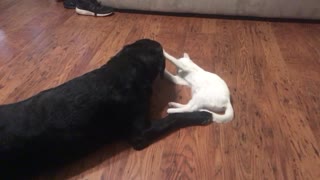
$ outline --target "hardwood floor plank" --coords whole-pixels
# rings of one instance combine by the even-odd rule
[[[274,87],[271,96],[275,96],[273,102],[276,104],[277,108],[272,111],[277,112],[280,121],[278,121],[282,131],[288,139],[291,153],[292,164],[289,164],[294,168],[292,174],[296,177],[303,179],[312,179],[312,177],[320,177],[320,173],[315,170],[320,168],[319,157],[315,152],[314,147],[318,151],[316,140],[305,118],[305,112],[302,112],[296,98],[296,92],[294,88],[295,86],[295,82],[291,80],[284,60],[282,57],[280,49],[276,42],[275,37],[270,26],[262,26],[261,30],[262,36],[266,33],[270,34],[263,43],[263,47],[269,63],[269,71],[274,70],[273,78],[276,82],[273,83]],[[277,55],[277,61],[274,60]],[[287,90],[289,86],[291,89]],[[315,162],[314,159],[318,159]]]
[[[294,86],[295,86],[297,102],[299,106],[305,113],[305,117],[310,125],[310,127],[316,138],[316,139],[320,139],[319,127],[320,129],[320,122],[316,120],[319,116],[319,112],[320,102],[319,104],[320,94],[318,93],[318,89],[320,86],[320,69],[320,62],[319,64],[320,57],[319,48],[317,48],[317,43],[319,43],[320,35],[311,27],[317,27],[312,25],[282,24],[273,25],[273,29],[277,38],[279,46],[288,67],[290,67],[289,71],[290,75],[294,81]],[[296,41],[292,42],[289,42],[290,37],[285,32],[291,30],[292,32],[292,36],[294,36]],[[290,43],[290,50],[286,45]],[[318,147],[320,147],[319,140],[318,142]]]

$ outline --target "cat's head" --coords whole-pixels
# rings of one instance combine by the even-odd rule
[[[190,59],[189,55],[186,53],[185,52],[183,57],[189,59]]]
[[[183,57],[179,58],[179,60],[186,61],[192,61],[187,53],[185,53],[184,52]]]

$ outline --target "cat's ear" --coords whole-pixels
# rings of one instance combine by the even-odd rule
[[[184,58],[186,58],[190,59],[189,55],[186,53],[184,53]]]

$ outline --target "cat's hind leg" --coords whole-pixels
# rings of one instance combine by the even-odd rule
[[[168,108],[167,113],[176,113],[189,112],[193,112],[197,110],[198,108],[197,104],[192,100],[194,99],[192,99],[185,105],[183,105],[177,108]],[[175,105],[177,105],[176,103]]]
[[[176,108],[169,108],[167,111],[167,113],[171,114],[172,113],[179,113],[188,112],[192,112],[196,110],[197,109],[187,105],[182,107]]]
[[[180,108],[186,106],[186,105],[174,102],[170,102],[168,103],[169,107],[178,108]]]

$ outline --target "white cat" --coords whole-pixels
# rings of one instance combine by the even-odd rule
[[[218,123],[227,122],[232,120],[234,116],[234,112],[230,100],[230,93],[227,85],[224,80],[217,75],[213,73],[208,72],[204,70],[194,63],[185,52],[183,58],[177,59],[164,51],[164,56],[176,66],[177,70],[177,75],[173,75],[166,70],[164,75],[166,79],[167,79],[178,85],[185,85],[191,87],[192,93],[192,97],[190,101],[185,105],[174,102],[170,102],[169,105],[170,108],[166,111],[169,113],[194,112],[192,111],[206,111],[211,113],[213,117],[213,121]],[[224,112],[224,114],[218,114],[215,112]]]

